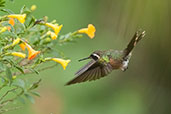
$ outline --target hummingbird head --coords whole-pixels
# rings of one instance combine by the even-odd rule
[[[90,56],[79,60],[80,61],[82,61],[88,59],[92,59],[96,61],[99,59],[100,59],[101,55],[100,51],[97,51],[93,52]]]

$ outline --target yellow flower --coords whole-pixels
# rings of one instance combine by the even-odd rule
[[[59,58],[52,58],[50,59],[62,65],[63,69],[65,70],[68,64],[71,60],[66,60]]]
[[[5,32],[8,28],[7,27],[3,27],[0,29],[0,33],[1,33]]]
[[[48,30],[47,35],[50,35],[52,39],[53,40],[54,40],[58,37],[57,36],[54,32],[49,31]]]
[[[25,22],[26,14],[12,14],[7,16],[10,18],[16,18],[19,22],[23,24]]]
[[[20,47],[24,52],[26,47],[25,43],[21,43],[22,44],[19,44]]]
[[[29,44],[25,43],[25,45],[28,51],[28,59],[31,60],[37,56],[40,52],[41,51],[35,51]]]
[[[46,23],[45,24],[45,25],[53,29],[56,35],[58,35],[58,34],[63,26],[64,25],[60,25],[60,27],[58,24]]]
[[[37,7],[36,5],[32,5],[30,9],[32,10],[30,11],[34,11]]]
[[[12,44],[12,46],[13,46],[17,45],[20,41],[22,39],[18,38],[14,40]]]
[[[89,23],[88,28],[83,28],[79,30],[78,29],[78,33],[84,33],[88,35],[91,39],[95,36],[96,29],[91,23],[90,25]]]
[[[26,56],[26,54],[19,52],[14,52],[10,53],[11,55],[23,58],[27,57]]]

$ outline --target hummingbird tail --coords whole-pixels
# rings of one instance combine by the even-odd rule
[[[124,54],[124,58],[128,58],[127,57],[136,45],[145,35],[145,31],[141,32],[140,36],[139,33],[141,31],[137,31],[134,35],[133,37],[127,46],[128,47],[124,50],[125,56]]]

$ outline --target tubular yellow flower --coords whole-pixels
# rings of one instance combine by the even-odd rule
[[[22,44],[19,44],[20,47],[24,52],[26,47],[25,43],[21,43]]]
[[[26,43],[25,44],[25,45],[28,51],[28,59],[31,60],[37,56],[40,52],[41,51],[35,51],[31,46]]]
[[[30,11],[34,11],[37,7],[36,5],[32,5],[30,9],[32,10]]]
[[[45,24],[45,25],[53,29],[56,35],[58,35],[58,34],[63,26],[64,25],[60,25],[60,27],[58,24],[46,23]]]
[[[12,44],[12,46],[13,46],[17,45],[20,41],[22,39],[18,38],[14,40]]]
[[[65,70],[68,64],[71,60],[66,60],[59,58],[52,58],[50,59],[62,65],[63,69]]]
[[[3,27],[0,29],[0,33],[1,33],[5,32],[8,28],[7,27]]]
[[[19,52],[12,52],[11,55],[16,56],[21,58],[25,58],[26,56],[26,54]]]
[[[88,28],[83,28],[79,30],[78,29],[78,33],[84,33],[88,35],[91,39],[94,38],[96,30],[97,29],[93,26],[95,25],[90,24],[89,23]]]
[[[48,30],[47,35],[50,35],[52,39],[53,40],[54,40],[58,37],[57,36],[54,32],[49,31]]]
[[[10,18],[17,18],[15,19],[19,20],[19,22],[23,24],[25,22],[26,14],[12,14],[7,16]]]

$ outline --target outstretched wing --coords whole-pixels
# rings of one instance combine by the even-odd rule
[[[103,77],[110,73],[112,71],[112,67],[109,63],[105,64],[105,65],[95,61],[96,60],[92,60],[77,72],[75,73],[76,77],[72,80],[67,83],[66,85],[70,85],[72,84],[84,82],[98,79]]]

